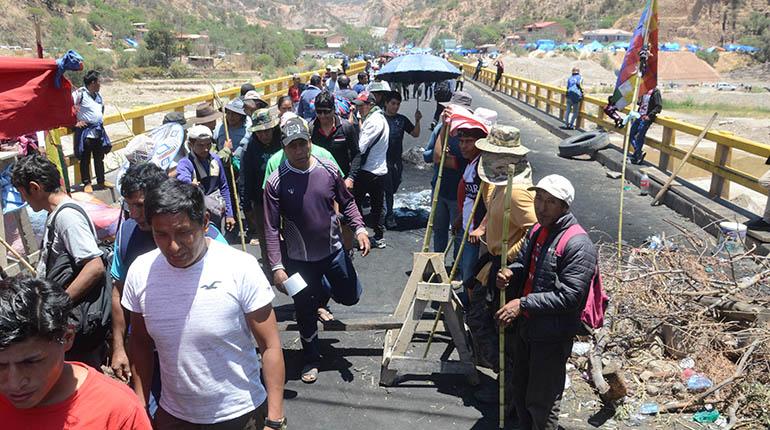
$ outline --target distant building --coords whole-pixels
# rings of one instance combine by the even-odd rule
[[[443,50],[453,50],[457,48],[457,40],[455,39],[440,39],[440,44]]]
[[[549,39],[557,41],[564,41],[570,38],[565,27],[557,22],[548,21],[534,23],[524,26],[524,31],[517,33],[522,41],[532,41],[540,39]]]
[[[343,45],[347,44],[348,40],[346,36],[335,34],[326,37],[326,44],[327,48],[332,49],[340,49]]]
[[[330,30],[327,28],[308,28],[303,30],[305,33],[311,36],[321,37],[325,37],[330,34]]]
[[[189,46],[190,51],[189,52],[191,56],[205,57],[210,56],[212,52],[208,34],[176,34],[175,39],[180,42],[187,43]]]
[[[518,34],[514,34],[505,37],[505,46],[509,47],[513,47],[519,45],[522,41],[521,36]]]
[[[214,58],[209,56],[192,56],[192,55],[188,57],[188,64],[192,67],[204,69],[214,69]]]
[[[618,29],[599,29],[582,32],[583,40],[584,43],[590,43],[594,41],[600,42],[604,44],[616,42],[629,42],[633,33]]]

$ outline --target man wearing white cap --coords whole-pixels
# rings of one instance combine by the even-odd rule
[[[497,274],[497,287],[506,290],[506,296],[512,299],[496,313],[496,318],[506,326],[513,324],[513,347],[506,351],[514,356],[511,377],[514,392],[511,400],[515,406],[520,429],[557,429],[560,404],[566,373],[565,366],[571,352],[573,338],[582,326],[581,316],[592,280],[596,272],[597,252],[592,242],[570,210],[575,194],[574,187],[567,179],[559,175],[548,175],[529,189],[535,191],[535,212],[538,223],[529,232],[515,262]]]

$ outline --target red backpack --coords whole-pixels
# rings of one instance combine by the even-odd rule
[[[603,290],[602,279],[599,269],[598,258],[595,269],[588,292],[585,306],[581,314],[581,321],[587,326],[593,329],[597,329],[603,326],[604,316],[609,302],[609,298]],[[555,250],[557,257],[561,257],[564,253],[565,248],[570,239],[578,235],[587,235],[584,229],[578,224],[574,224],[561,234],[556,245]],[[534,237],[535,233],[540,231],[541,225],[536,223],[530,232],[530,240]]]

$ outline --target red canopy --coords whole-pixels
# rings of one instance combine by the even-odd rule
[[[43,130],[48,130],[63,126],[73,127],[76,121],[73,104],[71,83],[64,77],[61,78],[61,88],[55,88],[55,77],[57,69],[56,60],[50,59],[0,57],[0,139],[12,138],[28,133]]]

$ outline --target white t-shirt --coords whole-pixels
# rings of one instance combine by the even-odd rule
[[[201,260],[192,266],[182,269],[171,266],[158,249],[139,256],[129,269],[121,302],[129,311],[142,314],[149,334],[154,341],[159,357],[162,386],[160,406],[175,417],[195,424],[212,424],[236,418],[254,410],[266,400],[266,392],[260,380],[260,368],[253,338],[243,315],[271,304],[274,294],[256,259],[252,256],[215,241],[208,240],[208,250]]]
[[[377,176],[382,176],[388,173],[387,162],[387,157],[389,134],[389,126],[386,119],[381,111],[369,113],[361,127],[359,142],[359,149],[362,155],[371,147],[366,162],[361,166],[361,170],[369,172]]]

